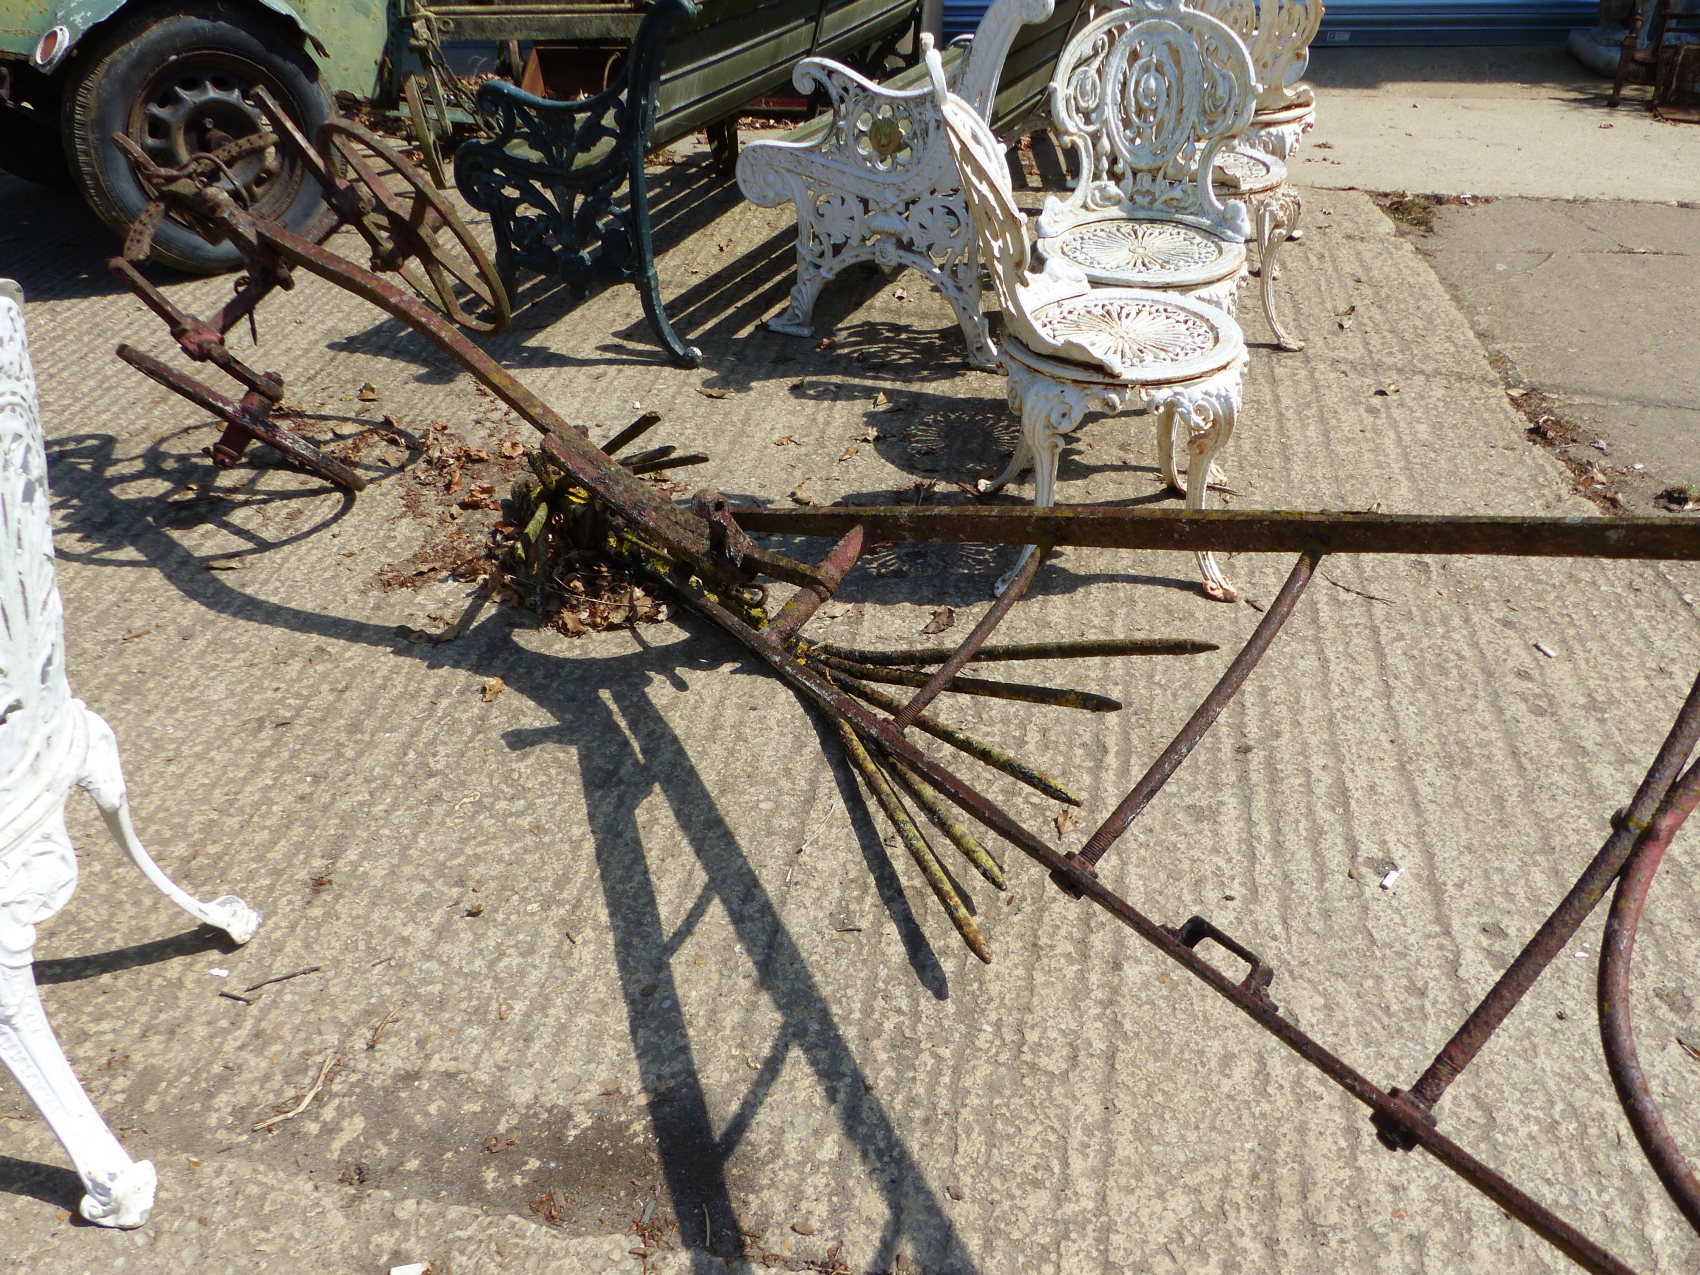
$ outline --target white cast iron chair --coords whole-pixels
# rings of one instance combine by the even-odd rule
[[[1053,257],[1040,275],[1029,271],[1033,245],[1026,219],[1015,202],[1003,148],[969,103],[948,90],[936,50],[924,36],[923,44],[949,147],[1005,321],[999,361],[1007,375],[1009,404],[1021,416],[1022,434],[1016,452],[994,490],[1033,464],[1037,507],[1054,505],[1057,470],[1064,439],[1090,411],[1119,412],[1130,400],[1146,403],[1157,420],[1159,461],[1166,480],[1179,487],[1173,442],[1183,430],[1188,457],[1187,508],[1203,508],[1212,460],[1232,434],[1240,403],[1242,374],[1248,360],[1239,326],[1222,309],[1177,293],[1121,288],[1093,288],[1080,271]],[[1209,553],[1198,554],[1206,595],[1230,603],[1238,596]],[[1012,579],[1033,550],[1030,546],[1003,580]]]
[[[1251,122],[1231,147],[1218,153],[1212,178],[1217,197],[1246,205],[1259,247],[1260,294],[1266,318],[1282,350],[1301,351],[1305,343],[1285,330],[1274,306],[1273,285],[1279,273],[1275,258],[1284,241],[1298,238],[1302,201],[1290,180],[1284,156],[1261,148],[1257,143],[1277,137],[1258,128],[1259,112],[1269,109],[1285,110],[1289,104],[1283,90],[1270,84],[1289,75],[1296,54],[1308,59],[1308,43],[1321,16],[1321,6],[1269,0],[1187,0],[1191,6],[1223,22],[1241,38],[1251,57],[1258,105]]]
[[[1260,87],[1256,111],[1244,137],[1246,144],[1286,162],[1293,158],[1303,134],[1314,127],[1316,105],[1313,87],[1301,79],[1308,67],[1309,47],[1317,33],[1324,15],[1323,0],[1257,0],[1257,27],[1251,50]]]
[[[66,906],[77,884],[77,860],[63,816],[71,788],[80,786],[96,801],[111,833],[152,883],[196,919],[225,931],[239,944],[251,938],[261,916],[232,895],[202,904],[171,882],[143,849],[132,827],[116,739],[106,722],[71,696],[66,673],[61,602],[56,587],[45,454],[19,290],[11,280],[0,280],[0,617],[0,853],[0,1057],[71,1156],[86,1191],[79,1208],[83,1218],[105,1227],[134,1228],[146,1222],[158,1181],[151,1161],[133,1162],[97,1112],[58,1045],[37,993],[32,966],[36,927]]]
[[[811,336],[812,312],[823,286],[848,266],[870,260],[891,272],[908,266],[926,276],[951,304],[966,340],[970,365],[994,369],[997,359],[980,306],[980,263],[931,90],[923,77],[913,89],[879,85],[831,59],[811,58],[800,61],[792,78],[800,94],[823,90],[831,101],[828,127],[802,141],[755,141],[746,146],[737,162],[737,179],[744,196],[762,207],[794,202],[797,216],[797,280],[784,313],[766,323],[774,331]],[[989,118],[1009,49],[1023,24],[1043,22],[1052,15],[1054,0],[994,0],[965,50],[954,50],[947,80],[983,121]]]
[[[1240,204],[1218,200],[1210,180],[1215,158],[1249,124],[1256,100],[1252,67],[1245,45],[1225,23],[1174,0],[1136,0],[1098,16],[1079,30],[1060,56],[1051,88],[1053,125],[1063,146],[1077,152],[1081,177],[1067,198],[1048,197],[1038,223],[1038,252],[1079,269],[1093,284],[1181,292],[1234,314],[1238,288],[1246,272],[1247,210]]]

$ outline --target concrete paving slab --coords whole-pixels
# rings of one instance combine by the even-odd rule
[[[146,1231],[123,1236],[66,1223],[76,1196],[55,1143],[0,1082],[0,1249],[10,1270],[377,1272],[427,1259],[441,1272],[758,1269],[962,1272],[1565,1269],[1566,1260],[1430,1161],[1381,1151],[1361,1110],[1138,943],[1016,863],[1008,896],[972,890],[996,963],[968,957],[804,709],[693,618],[570,641],[497,611],[444,647],[397,639],[464,601],[465,584],[382,589],[375,574],[451,529],[406,466],[437,419],[476,444],[500,441],[513,424],[413,335],[316,282],[267,304],[260,350],[309,413],[391,417],[402,440],[368,455],[374,486],[352,502],[278,470],[239,468],[215,479],[234,500],[197,522],[169,504],[212,482],[206,422],[111,358],[120,338],[163,352],[164,332],[101,273],[111,243],[74,206],[0,178],[5,222],[43,218],[52,230],[4,254],[25,283],[48,430],[73,685],[118,730],[143,839],[189,889],[239,892],[268,915],[254,942],[235,952],[203,939],[113,857],[89,808],[72,807],[83,889],[42,937],[44,997],[67,1051],[126,1145],[161,1168],[160,1204]],[[1108,879],[1167,924],[1206,914],[1276,965],[1275,999],[1382,1083],[1409,1082],[1593,852],[1671,720],[1700,649],[1700,571],[1635,563],[1331,560],[1252,683],[1105,866]],[[543,289],[491,351],[599,439],[646,407],[667,413],[666,438],[711,453],[703,483],[780,501],[806,476],[823,499],[897,494],[984,473],[1013,439],[1000,378],[966,370],[948,307],[914,279],[848,278],[821,305],[834,349],[760,330],[790,285],[790,217],[736,203],[689,158],[661,175],[664,286],[706,366],[691,373],[660,364],[629,288],[574,301]],[[1276,356],[1255,312],[1245,411],[1225,463],[1244,506],[1590,513],[1553,457],[1529,446],[1482,348],[1428,266],[1363,195],[1312,190],[1309,243],[1288,250],[1284,288],[1310,350]],[[1691,1268],[1700,1247],[1637,1154],[1610,1092],[1589,1014],[1598,924],[1590,924],[1442,1107],[1446,1129],[1642,1269]],[[1082,784],[1089,798],[1073,849],[1192,710],[1258,616],[1203,599],[1186,555],[1068,551],[1013,614],[1008,637],[1176,633],[1220,641],[1220,653],[1164,663],[1086,661],[1058,676],[1126,702],[1107,718],[966,701],[949,717]],[[1692,1063],[1676,1042],[1695,1022],[1700,940],[1687,834],[1637,944],[1643,1054],[1682,1138],[1700,1133]],[[1008,555],[972,547],[898,548],[852,579],[826,634],[865,645],[912,640],[940,601],[972,623]],[[1090,423],[1063,459],[1065,499],[1160,501],[1149,428],[1135,418]],[[1267,602],[1289,564],[1248,555],[1227,564],[1249,597]],[[251,1128],[301,1097],[328,1055],[337,1059],[322,1102],[266,1133]],[[1058,805],[989,783],[1032,827],[1048,826]],[[319,964],[244,1007],[216,993]],[[226,294],[227,279],[176,285],[191,309]],[[631,1255],[650,1202],[661,1258]]]
[[[1610,84],[1582,68],[1560,47],[1474,49],[1315,49],[1308,77],[1320,91],[1317,124],[1297,158],[1296,177],[1304,183],[1333,188],[1546,198],[1691,202],[1700,200],[1700,128],[1654,121],[1647,109],[1647,89],[1629,89],[1617,110],[1606,107]]]
[[[1508,385],[1538,391],[1574,441],[1559,446],[1560,453],[1580,471],[1594,465],[1613,491],[1639,512],[1657,512],[1656,496],[1674,487],[1700,488],[1700,338],[1693,316],[1700,312],[1700,209],[1620,201],[1596,203],[1511,199],[1465,206],[1444,204],[1432,210],[1430,232],[1407,231],[1489,350],[1493,352]]]

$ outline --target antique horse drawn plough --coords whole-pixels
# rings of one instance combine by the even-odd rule
[[[1380,1140],[1391,1150],[1424,1150],[1590,1271],[1622,1274],[1631,1268],[1441,1132],[1434,1107],[1616,882],[1599,967],[1599,1014],[1605,1055],[1624,1110],[1653,1168],[1688,1221],[1700,1231],[1700,1182],[1670,1135],[1637,1059],[1627,994],[1634,938],[1651,882],[1676,832],[1700,800],[1700,679],[1695,684],[1650,768],[1587,869],[1422,1075],[1407,1089],[1377,1085],[1283,1015],[1270,994],[1275,972],[1252,948],[1198,915],[1173,928],[1151,919],[1100,881],[1096,867],[1180,765],[1253,672],[1329,553],[1700,560],[1700,524],[1690,519],[1449,517],[1362,513],[1136,511],[1096,507],[735,507],[711,490],[676,504],[615,457],[656,421],[645,416],[600,449],[456,329],[455,322],[486,329],[505,317],[505,298],[475,242],[400,156],[333,120],[316,151],[273,109],[274,133],[244,139],[178,170],[157,169],[138,153],[132,162],[157,199],[113,269],[165,319],[188,357],[219,366],[246,388],[239,404],[124,346],[122,357],[228,423],[216,460],[229,464],[249,439],[280,440],[285,455],[333,482],[359,487],[358,476],[268,421],[283,380],[245,367],[222,340],[275,287],[293,287],[298,270],[325,279],[411,325],[541,434],[538,483],[523,494],[521,555],[542,563],[553,545],[595,551],[656,583],[738,642],[833,725],[848,756],[972,950],[984,961],[992,956],[920,825],[928,821],[999,889],[1005,869],[981,837],[1011,845],[1035,861],[1066,894],[1091,902],[1225,998],[1369,1109]],[[1064,854],[913,742],[917,730],[1058,800],[1080,804],[1064,785],[926,712],[942,691],[977,694],[1093,711],[1117,705],[1081,692],[964,677],[968,665],[1082,656],[1183,654],[1212,649],[1208,644],[1153,639],[1009,645],[989,641],[1055,546],[1295,554],[1294,566],[1245,645],[1190,720],[1078,852]],[[953,649],[866,651],[843,649],[807,636],[808,622],[877,543],[924,540],[1040,547],[965,639]],[[241,246],[248,277],[213,323],[180,313],[135,270],[149,225],[170,214]],[[233,195],[227,172],[251,147],[292,146],[308,156],[333,212],[319,235],[306,239],[251,217]],[[801,562],[756,544],[752,532],[831,540],[818,562]],[[323,246],[340,223],[358,227],[374,253],[368,270]],[[351,139],[386,161],[403,186],[378,182],[370,162],[338,163],[334,151]],[[1209,939],[1247,966],[1236,981],[1197,953]],[[782,605],[767,601],[771,584],[792,588]],[[912,688],[907,700],[880,686]]]

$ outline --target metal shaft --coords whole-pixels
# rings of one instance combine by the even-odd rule
[[[1249,676],[1282,627],[1309,582],[1322,556],[1319,550],[1307,549],[1295,564],[1283,586],[1246,643],[1194,714],[1114,811],[1092,835],[1076,857],[1090,871],[1145,808],[1198,743]]]

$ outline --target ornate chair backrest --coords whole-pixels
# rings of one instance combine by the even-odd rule
[[[1309,45],[1316,35],[1325,10],[1321,0],[1188,0],[1189,6],[1223,22],[1241,38],[1251,57],[1258,94],[1256,106],[1257,113],[1278,111],[1292,105],[1300,94],[1295,86],[1308,67]]]
[[[940,56],[927,35],[922,36],[923,51],[942,116],[947,144],[958,170],[964,199],[972,219],[983,263],[987,267],[1003,313],[1006,330],[1033,352],[1115,372],[1099,355],[1077,342],[1051,339],[1033,322],[1032,314],[1045,304],[1087,295],[1091,289],[1082,272],[1054,258],[1042,275],[1029,271],[1032,243],[1027,218],[1015,202],[1004,147],[969,102],[949,89]]]
[[[990,120],[994,101],[1010,49],[1025,25],[1045,22],[1053,13],[1055,0],[995,0],[984,15],[953,77],[961,95],[982,118]]]
[[[1298,83],[1308,67],[1309,47],[1318,32],[1324,12],[1323,0],[1258,0],[1256,36],[1250,47],[1258,88],[1257,113],[1278,111],[1293,105],[1300,96]]]
[[[1079,154],[1083,177],[1066,201],[1048,201],[1042,223],[1052,234],[1069,214],[1110,211],[1172,217],[1234,239],[1245,239],[1250,227],[1243,204],[1223,204],[1213,193],[1210,175],[1216,153],[1249,125],[1256,103],[1256,79],[1245,43],[1226,22],[1173,0],[1136,0],[1097,17],[1078,32],[1060,58],[1052,88],[1052,114],[1060,139]]]

